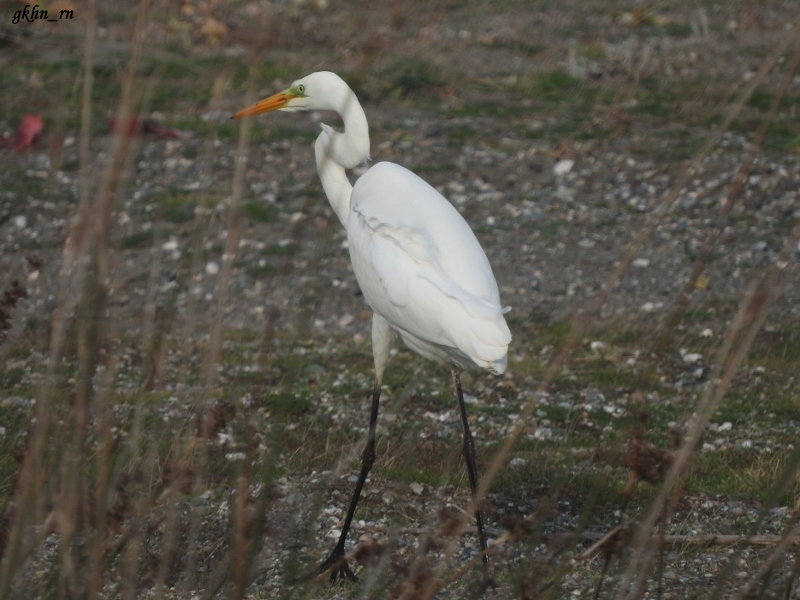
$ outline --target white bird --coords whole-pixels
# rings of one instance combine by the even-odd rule
[[[477,489],[474,443],[469,429],[457,366],[484,369],[499,375],[505,371],[511,334],[503,316],[497,284],[487,257],[465,219],[440,193],[412,172],[396,164],[383,161],[372,166],[352,186],[345,171],[369,161],[370,141],[366,116],[352,89],[337,75],[330,72],[316,72],[294,82],[291,87],[233,115],[235,119],[276,110],[292,111],[329,110],[339,113],[345,128],[341,133],[324,123],[314,146],[319,176],[329,202],[346,231],[353,270],[365,299],[373,311],[372,342],[376,375],[367,442],[362,458],[362,468],[337,545],[316,573],[332,570],[331,579],[342,578],[356,579],[345,561],[345,542],[363,485],[375,457],[375,439],[381,384],[395,331],[409,348],[426,358],[452,365],[452,376],[464,430],[464,451],[473,497]],[[488,560],[481,514],[476,510],[479,539],[484,561]]]

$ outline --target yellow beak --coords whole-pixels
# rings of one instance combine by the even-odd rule
[[[291,99],[295,97],[288,90],[276,94],[258,102],[247,108],[241,110],[231,117],[237,119],[260,114],[280,109],[285,107]]]

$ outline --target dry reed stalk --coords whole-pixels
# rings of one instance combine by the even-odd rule
[[[125,128],[119,128],[112,162],[97,193],[93,193],[89,176],[89,141],[90,137],[92,73],[97,24],[96,5],[90,1],[87,13],[87,33],[84,44],[84,59],[81,138],[80,142],[81,178],[79,206],[71,221],[59,276],[58,299],[52,322],[48,374],[37,398],[37,420],[24,462],[20,469],[20,484],[14,505],[21,507],[16,513],[0,579],[0,595],[12,586],[15,569],[19,569],[33,549],[29,539],[21,554],[22,530],[40,521],[41,508],[48,499],[46,481],[56,481],[58,486],[52,496],[56,526],[59,537],[59,572],[62,594],[80,594],[83,562],[74,540],[91,521],[87,470],[88,406],[94,392],[92,380],[99,364],[98,351],[102,342],[101,320],[108,277],[106,239],[113,201],[129,137]],[[55,477],[56,467],[44,463],[45,441],[50,434],[53,407],[51,401],[55,394],[55,370],[62,357],[67,327],[75,307],[79,307],[76,324],[79,371],[77,378],[72,425],[60,439],[64,446],[60,461],[60,476]],[[133,103],[134,79],[141,49],[149,2],[145,0],[139,5],[131,59],[124,79],[120,116],[130,114]],[[94,265],[90,265],[90,252],[93,248]]]
[[[244,598],[247,584],[248,568],[248,547],[252,540],[249,528],[250,520],[248,506],[249,494],[249,488],[252,477],[251,461],[255,458],[251,455],[246,457],[243,463],[242,471],[237,478],[237,482],[234,509],[234,524],[232,558],[232,570],[231,577],[234,587],[233,597],[237,599]]]
[[[186,283],[192,275],[201,272],[204,266],[201,261],[203,244],[203,234],[210,230],[216,219],[214,212],[210,207],[214,201],[207,192],[199,192],[193,228],[189,236],[189,251],[185,255],[189,259],[184,261],[177,278],[177,283]],[[184,317],[176,317],[182,326],[177,335],[177,339],[184,340],[180,350],[182,362],[180,372],[188,375],[192,370],[186,358],[194,355],[193,345],[198,333],[204,334],[208,331],[207,315],[201,312],[196,296],[187,293]],[[227,70],[217,75],[212,85],[209,107],[210,112],[214,113],[222,110],[224,96],[231,81],[231,73]],[[217,121],[211,121],[212,129],[204,146],[198,162],[212,168],[215,156],[220,152],[215,143],[217,139]],[[166,337],[167,331],[162,334]],[[167,342],[156,342],[162,344]]]
[[[607,278],[600,291],[588,304],[585,310],[573,319],[571,330],[545,369],[533,398],[522,409],[510,432],[492,459],[480,483],[477,495],[464,514],[469,516],[482,500],[495,477],[507,462],[513,447],[531,416],[539,404],[539,400],[568,361],[570,353],[580,342],[588,328],[607,301],[612,291],[661,220],[671,211],[678,201],[680,193],[744,107],[749,98],[773,68],[794,39],[793,35],[785,35],[776,52],[765,61],[721,123],[694,156],[677,181],[665,195],[634,239],[628,244],[620,260]],[[447,545],[445,556],[439,563],[436,576],[431,578],[420,598],[429,598],[442,588],[443,573],[452,559],[456,544],[452,542]],[[468,516],[462,516],[459,531],[463,531]]]
[[[200,528],[200,495],[207,489],[204,477],[207,456],[201,451],[202,437],[205,426],[208,398],[201,398],[198,408],[201,430],[194,435],[179,440],[179,446],[176,450],[178,464],[192,465],[196,473],[191,482],[190,495],[198,500],[189,512],[189,521],[186,547],[196,549]],[[186,359],[193,354],[193,342],[200,330],[198,324],[206,325],[205,316],[201,314],[198,301],[193,294],[188,294],[185,315],[181,320],[181,329],[177,337],[183,341],[181,350],[182,364],[181,372],[188,379],[192,368]],[[187,281],[191,274],[200,272],[203,267],[201,261],[204,230],[208,230],[214,221],[213,210],[204,210],[210,202],[202,196],[197,203],[203,206],[203,210],[197,212],[197,217],[190,238],[191,247],[189,252],[190,260],[184,262],[185,275],[181,272],[178,281]],[[181,580],[181,589],[187,593],[196,587],[196,565],[197,555],[195,551],[189,551],[185,558],[184,576]],[[230,81],[230,73],[224,72],[216,78],[212,87],[210,107],[212,111],[220,109],[225,90]],[[218,151],[215,146],[216,130],[214,130],[203,150],[201,161],[210,165]]]
[[[238,251],[241,238],[241,222],[242,218],[240,205],[244,190],[245,177],[252,125],[250,120],[242,119],[240,123],[240,133],[236,152],[231,194],[228,209],[227,234],[219,280],[216,311],[212,322],[205,367],[204,381],[207,386],[212,385],[216,379],[221,349],[224,316],[229,301],[233,267]],[[252,103],[254,96],[254,85],[257,72],[255,64],[251,64],[249,71],[245,104]]]
[[[167,585],[167,579],[173,566],[179,542],[179,526],[178,494],[177,485],[173,484],[168,491],[169,499],[166,504],[164,519],[164,534],[161,555],[158,562],[158,569],[154,585],[154,594],[156,599],[163,599],[166,593]]]
[[[740,196],[742,190],[760,152],[769,130],[777,114],[779,107],[792,83],[800,61],[800,49],[798,49],[784,72],[767,113],[760,123],[752,140],[747,154],[734,177],[728,193],[720,208],[715,227],[708,233],[690,274],[683,288],[678,294],[671,312],[662,325],[655,347],[655,355],[661,355],[669,346],[677,327],[688,307],[691,296],[696,288],[701,275],[705,272],[710,258],[727,224],[728,218]],[[657,362],[653,360],[649,369],[642,379],[645,383],[653,381],[656,375]]]
[[[658,523],[660,538],[664,535],[672,513],[685,481],[690,460],[713,413],[718,409],[734,375],[747,354],[771,307],[786,284],[785,272],[790,263],[791,256],[800,238],[800,224],[792,230],[785,242],[782,250],[766,277],[754,274],[736,315],[729,325],[725,338],[717,353],[708,386],[695,411],[684,440],[675,455],[673,463],[665,476],[663,484],[646,517],[641,523],[634,538],[632,556],[619,589],[619,599],[635,600],[643,595],[650,568],[655,560],[660,544],[652,544],[651,532]],[[778,56],[782,55],[789,41],[795,41],[795,53],[781,85],[791,80],[800,60],[800,46],[793,35],[785,37]]]
[[[717,353],[707,387],[694,412],[683,442],[675,454],[673,463],[665,476],[664,481],[646,516],[639,525],[632,545],[633,554],[620,587],[619,599],[635,600],[643,595],[650,568],[655,560],[659,545],[652,543],[652,532],[657,523],[663,536],[674,508],[669,506],[679,498],[687,473],[689,462],[700,441],[704,429],[719,406],[737,370],[748,353],[756,335],[765,321],[769,310],[786,285],[791,256],[800,239],[800,225],[796,225],[785,241],[782,251],[765,277],[755,274],[735,316],[729,326],[724,340]]]
[[[758,582],[768,575],[770,571],[774,568],[778,560],[784,557],[793,545],[797,544],[800,539],[800,523],[795,523],[793,527],[786,532],[786,534],[767,559],[761,563],[756,571],[750,578],[731,598],[731,600],[745,600],[752,597],[750,593],[756,586]],[[785,598],[792,598],[788,593]]]
[[[0,566],[0,597],[7,597],[17,570],[31,546],[23,540],[24,530],[28,528],[28,523],[42,523],[44,516],[44,482],[46,478],[46,470],[43,466],[45,443],[50,427],[50,400],[55,391],[54,368],[61,358],[66,318],[78,295],[70,292],[80,288],[70,286],[70,276],[77,256],[82,253],[83,233],[89,212],[88,208],[90,195],[85,184],[88,178],[82,176],[81,195],[81,204],[71,224],[70,233],[64,252],[64,261],[59,276],[59,289],[55,312],[51,324],[50,356],[47,377],[38,394],[36,423],[20,470],[19,483],[15,492],[14,504],[17,508],[11,525]],[[87,6],[87,30],[84,46],[83,99],[81,139],[80,147],[82,163],[84,158],[88,156],[88,144],[91,110],[92,60],[94,53],[96,34],[96,20],[94,0],[90,0]]]
[[[244,184],[252,125],[248,120],[241,120],[230,199],[228,206],[227,232],[217,292],[216,310],[211,325],[211,331],[206,353],[203,376],[205,387],[209,390],[217,380],[222,344],[224,317],[229,301],[234,262],[237,255],[241,238],[241,200],[244,190]],[[208,409],[209,403],[207,396],[198,408],[201,426],[200,437],[204,441],[210,437],[212,415]],[[187,578],[184,582],[188,588],[194,587],[194,562],[196,557],[191,552],[187,562]],[[191,518],[189,537],[191,547],[199,532],[199,527],[197,511],[193,510]],[[251,65],[248,77],[246,98],[250,101],[254,95],[254,86],[256,71],[255,65]],[[223,561],[218,567],[226,565],[224,569],[225,575],[230,574],[231,562]],[[198,477],[195,481],[195,490],[199,492],[203,481]],[[205,462],[202,451],[198,459],[200,468]],[[234,530],[234,547],[239,540]],[[212,587],[222,586],[220,582]],[[237,503],[235,510],[240,508]]]
[[[97,473],[93,488],[94,508],[94,529],[87,540],[87,554],[89,561],[87,572],[87,597],[91,600],[99,598],[103,587],[103,567],[105,563],[105,548],[107,532],[107,498],[112,479],[114,442],[112,428],[114,423],[112,405],[114,398],[114,384],[119,366],[117,359],[117,353],[113,351],[110,355],[110,361],[100,378],[95,402],[97,441],[96,459]]]
[[[195,294],[186,294],[186,309],[181,316],[174,309],[179,293],[191,279],[191,275],[202,271],[203,235],[216,222],[213,211],[206,209],[211,201],[207,193],[199,192],[194,222],[188,237],[189,247],[179,265],[174,289],[166,299],[159,299],[158,281],[160,258],[160,247],[155,239],[152,249],[153,258],[148,285],[151,292],[145,308],[146,328],[143,345],[143,353],[150,361],[143,373],[141,389],[152,389],[163,381],[164,365],[172,332],[175,331],[175,339],[180,340],[178,350],[182,363],[178,370],[185,385],[191,377],[192,367],[186,359],[194,353],[193,345],[198,333],[207,331],[205,316],[201,314]],[[168,483],[164,499],[164,538],[154,586],[156,599],[166,595],[166,582],[174,566],[178,550],[182,545],[179,523],[179,496],[185,492],[197,499],[207,489],[204,477],[207,456],[201,451],[203,431],[191,432],[183,428],[175,436],[175,443],[168,459],[177,471]],[[227,70],[215,77],[208,109],[213,112],[220,110],[224,94],[232,77]],[[182,583],[183,590],[192,590],[196,585],[196,551],[191,550],[185,555]],[[198,505],[189,511],[188,539],[185,546],[195,549],[200,527]],[[215,146],[216,134],[216,121],[212,121],[213,129],[198,160],[202,164],[211,164],[218,150]],[[205,420],[206,399],[198,408],[201,423]],[[183,396],[183,392],[176,391],[177,396]]]

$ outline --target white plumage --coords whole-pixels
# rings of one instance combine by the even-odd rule
[[[503,317],[497,285],[487,258],[469,226],[454,207],[426,182],[403,167],[392,163],[377,163],[359,178],[352,192],[350,213],[346,225],[352,263],[359,284],[370,307],[385,319],[411,349],[427,358],[439,361],[449,360],[463,367],[480,367],[499,374],[505,371],[507,349],[511,336]]]
[[[438,361],[449,361],[464,367],[479,367],[500,375],[505,371],[507,348],[512,337],[504,319],[496,282],[487,258],[470,227],[453,206],[429,184],[410,171],[396,164],[381,162],[368,169],[352,187],[344,171],[369,160],[369,137],[366,117],[354,93],[341,78],[331,72],[317,72],[297,81],[288,89],[236,114],[240,117],[275,110],[333,110],[342,117],[346,129],[341,133],[324,124],[315,144],[315,153],[319,174],[330,203],[347,232],[352,264],[357,280],[367,302],[379,318],[373,326],[374,352],[378,379],[382,378],[390,343],[385,325],[399,334],[408,347],[427,358]]]
[[[409,348],[427,358],[464,367],[479,367],[500,375],[505,371],[511,334],[504,319],[497,284],[487,258],[470,227],[455,208],[429,184],[402,166],[382,161],[369,169],[352,186],[345,171],[369,160],[369,137],[367,119],[354,93],[341,78],[331,72],[318,72],[297,81],[289,88],[235,114],[236,118],[277,110],[334,110],[344,121],[344,133],[324,124],[314,146],[319,177],[333,210],[345,228],[355,276],[369,306],[373,309],[372,342],[376,373],[367,442],[362,459],[362,467],[338,543],[316,573],[332,570],[331,578],[344,577],[355,579],[345,560],[345,542],[363,485],[375,458],[375,436],[382,379],[395,331]],[[475,453],[457,370],[453,367],[452,374],[464,432],[464,452],[473,496],[477,491]],[[475,512],[484,562],[488,561],[486,541],[480,511]]]

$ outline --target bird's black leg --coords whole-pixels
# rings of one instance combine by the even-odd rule
[[[455,365],[451,371],[452,377],[457,399],[464,433],[463,442],[463,453],[467,468],[470,484],[472,494],[474,499],[477,493],[477,476],[475,450],[474,441],[469,427],[460,378]],[[487,550],[486,538],[483,523],[482,515],[479,507],[476,507],[475,514],[480,547],[483,553],[482,560],[484,564],[488,564],[489,560]]]
[[[375,459],[375,440],[381,388],[380,382],[376,381],[372,396],[372,401],[367,442],[362,457],[362,464],[361,469],[341,532],[338,542],[330,554],[317,571],[317,575],[331,571],[330,578],[332,582],[347,579],[354,581],[358,580],[349,567],[345,559],[346,554],[345,549],[346,538],[366,479]]]

